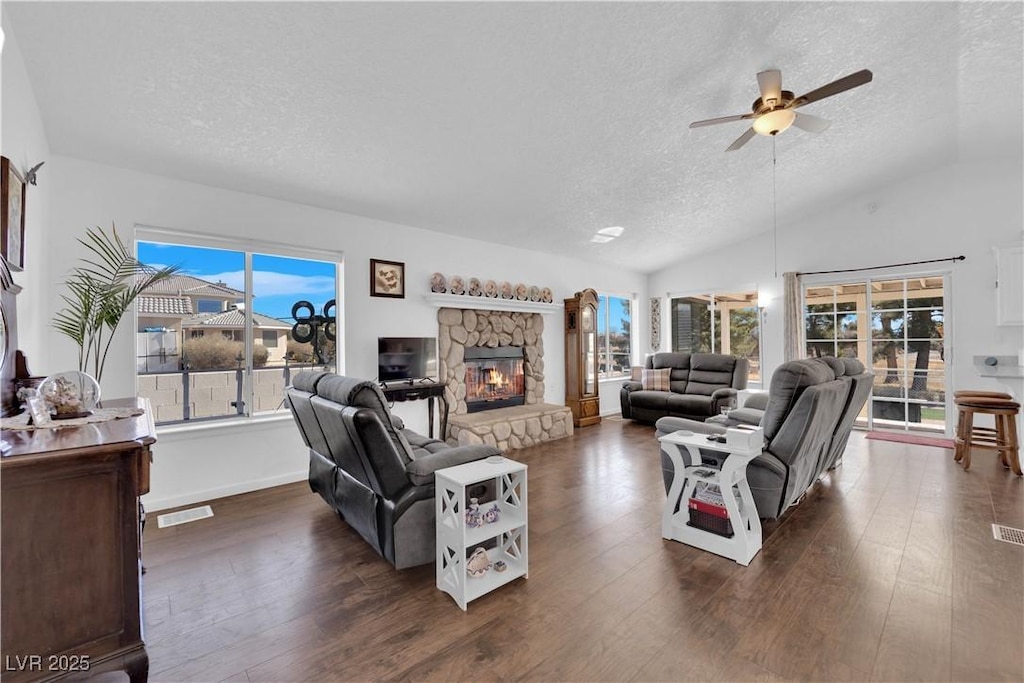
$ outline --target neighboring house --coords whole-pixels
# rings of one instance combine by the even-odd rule
[[[214,283],[192,276],[178,274],[149,287],[137,300],[138,332],[170,328],[180,332],[182,319],[205,313],[214,314],[227,311],[244,300],[244,292],[229,287],[223,282]]]
[[[178,357],[185,340],[203,336],[211,331],[217,331],[227,338],[237,341],[244,341],[244,315],[241,308],[245,293],[231,288],[222,282],[211,282],[192,276],[179,274],[155,284],[136,300],[138,323],[137,346],[138,366],[139,372],[160,372],[177,371],[179,367]],[[287,349],[287,338],[292,324],[254,311],[254,343],[263,345],[269,350],[268,363],[282,362]]]
[[[202,314],[183,320],[182,327],[188,338],[196,338],[220,332],[226,338],[240,342],[244,341],[244,312],[239,307],[231,310],[215,314]],[[287,349],[287,341],[292,325],[283,321],[254,311],[252,315],[254,332],[254,344],[261,344],[268,349],[268,364],[283,362]]]

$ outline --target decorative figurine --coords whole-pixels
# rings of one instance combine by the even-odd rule
[[[483,516],[480,511],[480,507],[477,498],[471,498],[465,514],[466,520],[466,526],[469,528],[476,528],[482,526],[483,522]]]
[[[498,521],[500,517],[500,510],[498,504],[494,503],[492,507],[483,513],[483,522],[488,524],[493,523]]]
[[[465,293],[465,288],[463,278],[457,275],[453,275],[449,280],[450,291],[452,294],[461,295]]]
[[[468,294],[471,296],[481,296],[483,292],[480,282],[478,278],[473,277],[468,280]]]
[[[501,283],[500,290],[502,299],[513,299],[514,297],[512,286],[509,282],[506,281]]]
[[[484,295],[489,298],[497,298],[499,295],[498,286],[494,280],[487,280],[484,285]]]

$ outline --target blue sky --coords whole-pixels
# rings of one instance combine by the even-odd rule
[[[311,302],[319,314],[327,300],[335,297],[335,263],[253,254],[253,311],[290,321],[293,303],[302,300]],[[180,265],[184,273],[213,282],[222,282],[235,289],[244,290],[244,253],[233,251],[143,242],[139,242],[137,257],[141,262],[158,267],[169,265]]]
[[[607,327],[604,314],[604,306],[609,304],[608,317],[608,321],[612,333],[622,332],[621,320],[630,318],[625,313],[625,309],[624,304],[628,304],[628,300],[623,298],[599,296],[598,332],[603,334]]]

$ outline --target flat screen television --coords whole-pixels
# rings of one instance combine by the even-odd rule
[[[412,380],[438,377],[437,355],[437,338],[378,337],[378,381]]]

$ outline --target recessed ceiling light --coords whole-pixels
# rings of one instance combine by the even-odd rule
[[[606,243],[611,241],[615,238],[613,236],[600,234],[596,234],[589,240],[593,243]]]
[[[599,235],[605,235],[613,237],[613,238],[621,236],[624,232],[624,228],[619,226],[609,227],[603,228],[597,231]]]

